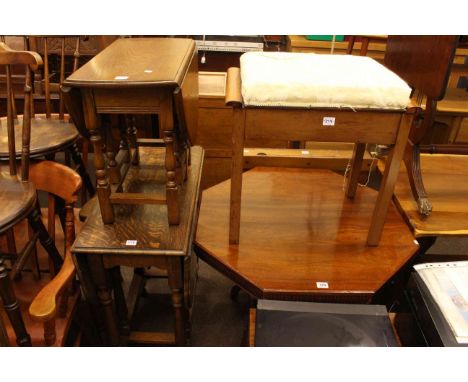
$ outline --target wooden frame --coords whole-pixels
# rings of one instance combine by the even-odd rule
[[[295,108],[245,107],[242,101],[240,68],[230,68],[228,72],[225,103],[233,107],[233,127],[232,140],[233,144],[230,211],[230,224],[229,243],[239,244],[242,183],[242,174],[244,166],[244,142],[246,137],[276,136],[283,139],[343,142],[354,142],[355,144],[350,174],[346,189],[346,197],[353,198],[356,192],[358,175],[360,171],[366,143],[377,143],[394,145],[390,155],[372,217],[367,240],[368,245],[375,246],[379,243],[386,215],[398,174],[400,163],[403,157],[409,132],[418,107],[410,106],[405,110],[360,110],[356,112],[332,108],[317,108],[311,109]],[[323,117],[335,117],[336,122],[333,127],[323,126]]]

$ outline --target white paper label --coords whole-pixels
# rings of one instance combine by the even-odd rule
[[[317,288],[320,289],[328,289],[329,287],[328,282],[316,282]]]
[[[300,152],[302,153],[301,154],[305,155],[309,155],[310,152],[306,150],[304,150]]]
[[[323,126],[334,126],[335,124],[335,117],[324,117],[323,120]]]
[[[113,78],[116,80],[127,80],[128,78],[128,76],[117,76]]]
[[[126,243],[127,246],[136,246],[137,244],[137,240],[127,240]]]

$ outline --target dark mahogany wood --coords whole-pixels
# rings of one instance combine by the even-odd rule
[[[155,204],[123,204],[115,207],[115,220],[113,224],[105,224],[102,220],[99,209],[95,209],[89,216],[76,240],[72,250],[80,267],[80,272],[87,281],[84,287],[87,299],[100,316],[105,317],[104,338],[108,345],[124,345],[127,338],[131,341],[158,342],[170,340],[179,345],[187,344],[187,337],[190,278],[185,279],[192,254],[192,243],[197,222],[200,181],[204,153],[202,148],[194,146],[191,151],[191,165],[188,169],[187,180],[181,186],[179,195],[180,211],[180,225],[170,225],[167,220],[166,206]],[[119,266],[128,266],[136,268],[143,268],[154,266],[167,271],[175,315],[175,336],[134,332],[128,333],[128,320],[133,314],[133,308],[137,305],[135,291],[129,291],[129,309],[127,313],[120,284]],[[131,166],[121,188],[126,192],[141,193],[154,193],[164,190],[165,169],[164,160],[165,154],[163,148],[151,147],[140,147],[140,163],[138,167]],[[131,283],[141,289],[141,283]],[[105,278],[107,268],[110,273]],[[129,244],[128,240],[136,241]]]
[[[408,176],[414,198],[417,199],[419,214],[429,216],[433,208],[426,192],[421,174],[419,146],[434,121],[434,116],[437,109],[437,101],[442,100],[445,94],[454,57],[459,40],[459,36],[449,36],[389,36],[387,42],[385,65],[400,76],[414,89],[415,97],[420,104],[425,100],[425,106],[424,115],[412,126],[407,147],[404,158]]]
[[[257,168],[244,172],[240,241],[238,245],[229,245],[229,197],[230,181],[226,181],[204,191],[195,243],[196,254],[243,288],[255,298],[294,300],[355,302],[368,303],[377,299],[380,289],[411,261],[418,248],[410,231],[392,203],[389,209],[380,244],[376,247],[369,247],[366,243],[368,224],[378,192],[369,188],[358,188],[352,201],[345,196],[343,177],[328,170],[273,168]],[[320,289],[316,282],[328,282],[328,288]]]

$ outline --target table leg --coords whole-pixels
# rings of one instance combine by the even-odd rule
[[[116,150],[112,129],[112,124],[110,118],[107,116],[102,116],[103,131],[105,132],[106,149],[107,163],[107,168],[109,176],[109,180],[110,184],[118,184],[120,181],[120,172],[117,166],[116,157],[116,152],[119,150]]]
[[[176,345],[180,346],[184,346],[186,343],[187,311],[184,302],[183,258],[176,256],[171,256],[167,258],[168,268],[167,266],[168,274],[168,281],[171,292],[171,298],[175,316],[175,337]]]
[[[110,273],[114,295],[115,302],[119,324],[120,333],[124,336],[128,337],[130,333],[129,323],[128,316],[128,312],[125,297],[122,287],[122,278],[120,270],[120,267],[117,266],[110,269]]]
[[[94,154],[93,161],[96,172],[97,190],[96,190],[98,197],[102,219],[105,224],[110,224],[114,222],[114,212],[110,200],[110,196],[111,190],[107,178],[104,158],[102,150],[102,139],[98,121],[98,117],[96,113],[94,101],[92,93],[88,91],[83,91],[83,107],[85,111],[85,117],[86,125],[91,135],[91,140],[94,150]]]
[[[87,256],[82,254],[75,254],[73,257],[81,287],[85,300],[85,311],[82,312],[84,317],[90,317],[84,325],[83,323],[84,334],[91,346],[103,346],[106,342],[106,332],[105,323],[100,312],[100,305],[95,286],[91,277],[91,273],[87,259]]]
[[[103,312],[106,325],[107,338],[110,346],[116,346],[120,345],[120,337],[117,322],[117,316],[112,298],[111,289],[108,282],[106,273],[101,255],[93,254],[88,257],[89,268],[95,285],[97,290],[97,296]]]
[[[134,165],[138,165],[140,160],[139,155],[139,151],[137,142],[137,138],[136,117],[134,116],[128,116],[127,119],[127,136],[130,146],[130,147],[133,151],[131,155],[131,164]]]
[[[165,165],[167,174],[166,193],[166,199],[168,214],[168,220],[170,225],[177,225],[180,221],[180,217],[178,205],[178,188],[176,180],[176,168],[174,134],[174,127],[173,112],[171,98],[169,98],[163,103],[160,118],[161,125],[164,135],[163,139],[166,147],[165,158]]]

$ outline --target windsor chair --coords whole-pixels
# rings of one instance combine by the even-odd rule
[[[0,66],[6,67],[7,95],[12,93],[11,66],[22,66],[26,68],[24,95],[24,112],[22,117],[21,160],[18,166],[15,141],[14,104],[14,97],[8,97],[6,122],[8,155],[8,166],[0,165],[0,236],[7,233],[27,219],[32,232],[31,239],[26,242],[23,249],[17,254],[14,241],[8,241],[7,250],[0,249],[0,295],[3,305],[8,337],[15,338],[18,345],[63,345],[79,295],[79,291],[70,287],[76,271],[69,251],[75,237],[73,207],[82,183],[80,176],[71,169],[58,163],[49,161],[30,162],[32,86],[32,70],[36,70],[42,63],[42,59],[37,53],[26,51],[14,51],[5,44],[0,42]],[[65,251],[63,258],[53,240],[56,228],[50,228],[55,220],[54,203],[49,203],[49,221],[50,235],[41,219],[38,206],[37,190],[46,191],[64,200]],[[39,275],[41,268],[37,266],[37,272],[26,272],[25,267],[34,251],[37,240],[42,244],[50,269],[47,277]],[[55,200],[55,197],[49,196],[49,200]],[[11,264],[8,272],[7,261]]]

